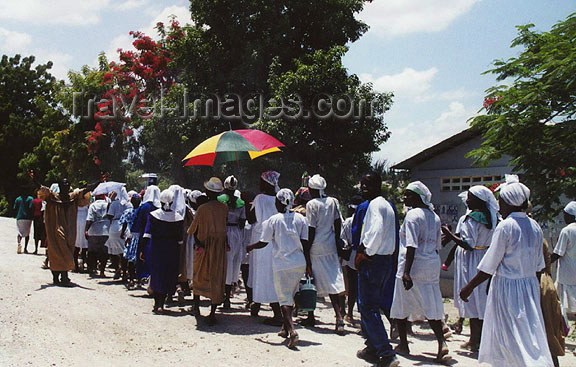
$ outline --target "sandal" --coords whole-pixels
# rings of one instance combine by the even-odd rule
[[[345,327],[344,320],[341,319],[336,321],[336,329],[335,327],[336,334],[340,335],[344,335],[345,333]]]

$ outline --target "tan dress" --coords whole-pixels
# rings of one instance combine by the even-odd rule
[[[200,206],[188,231],[189,235],[196,233],[198,239],[203,245],[205,249],[201,252],[196,252],[194,258],[193,291],[194,295],[199,295],[209,298],[214,305],[223,302],[225,293],[225,285],[227,265],[226,263],[227,241],[226,232],[227,215],[228,209],[226,205],[215,200],[212,200]]]
[[[563,325],[560,301],[551,275],[551,263],[547,240],[545,240],[543,246],[544,256],[546,267],[541,276],[540,281],[541,305],[545,326],[549,348],[552,356],[563,356],[565,353],[565,338],[563,332]]]
[[[40,199],[46,201],[46,206],[44,216],[47,243],[48,245],[47,249],[50,266],[50,270],[55,271],[69,271],[74,269],[74,253],[76,237],[77,207],[85,204],[79,190],[70,193],[70,199],[66,201],[62,201],[59,194],[51,191],[46,187],[42,186],[38,192]]]

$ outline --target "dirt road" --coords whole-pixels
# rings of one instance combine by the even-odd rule
[[[333,332],[334,320],[328,305],[322,303],[318,313],[322,324],[312,329],[298,328],[301,340],[297,351],[289,350],[277,334],[278,328],[262,325],[262,319],[253,318],[243,309],[244,294],[237,295],[233,301],[231,311],[219,313],[220,324],[209,327],[203,318],[196,319],[188,312],[190,301],[182,307],[170,307],[170,315],[154,316],[151,312],[153,302],[143,290],[128,291],[123,285],[111,279],[90,279],[84,274],[70,274],[75,287],[64,288],[51,285],[50,271],[40,269],[44,255],[16,254],[16,225],[14,219],[0,218],[0,355],[0,366],[187,366],[341,366],[352,367],[369,365],[355,357],[356,351],[364,346],[358,329],[348,327],[348,334],[340,337]],[[435,365],[430,361],[436,348],[431,331],[415,327],[418,336],[412,339],[412,353],[424,357],[401,358],[401,366],[420,366]],[[463,335],[451,337],[449,344],[455,364],[462,366],[479,366],[469,353],[458,349],[467,337]],[[561,364],[576,366],[576,357],[561,358]],[[203,307],[203,313],[208,314],[208,307]],[[260,312],[269,317],[270,311]]]

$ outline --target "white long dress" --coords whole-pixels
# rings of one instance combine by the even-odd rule
[[[440,274],[440,257],[438,252],[441,247],[441,223],[439,218],[432,210],[420,208],[414,208],[409,210],[401,227],[399,235],[400,243],[398,259],[398,267],[396,277],[394,295],[391,311],[391,317],[395,319],[405,319],[409,317],[415,319],[441,320],[444,316],[443,302],[439,284]],[[406,290],[402,282],[408,246],[415,248],[415,255],[410,274],[414,285],[410,290]]]
[[[123,254],[126,240],[121,238],[122,225],[120,225],[119,221],[122,215],[128,206],[124,204],[122,204],[120,200],[116,200],[110,203],[107,214],[113,217],[110,224],[109,229],[109,236],[106,245],[109,255],[119,255]]]
[[[307,240],[308,236],[308,227],[305,217],[298,213],[290,212],[286,213],[277,213],[264,222],[261,241],[268,243],[267,247],[272,247],[273,253],[274,286],[281,306],[290,306],[294,305],[294,297],[299,287],[300,281],[306,270],[306,262],[303,251],[301,240]]]
[[[273,278],[273,269],[272,265],[273,251],[272,246],[266,246],[266,247],[252,251],[250,258],[249,276],[248,285],[253,288],[253,301],[257,303],[273,303],[278,302],[278,297],[275,290]],[[251,243],[256,243],[260,241],[262,233],[262,223],[273,215],[277,213],[275,205],[275,196],[263,194],[258,194],[255,198],[252,204],[256,215],[256,222],[252,224]]]
[[[194,246],[195,242],[194,235],[187,235],[185,244],[186,248],[185,254],[186,258],[186,270],[187,278],[189,281],[193,280],[193,273],[194,253],[195,251]],[[190,208],[192,211],[192,217],[194,217],[196,213],[195,209]]]
[[[88,210],[89,206],[78,207],[77,213],[76,232],[76,236],[75,247],[82,249],[88,249],[88,242],[85,236],[86,219],[88,214]]]
[[[306,216],[309,226],[315,228],[315,234],[314,241],[311,246],[310,253],[312,271],[318,296],[323,297],[328,295],[339,294],[345,291],[344,279],[336,245],[334,226],[334,221],[341,218],[338,208],[339,205],[336,199],[329,197],[323,198],[315,198],[309,201],[306,205]]]
[[[245,220],[245,210],[244,206],[239,208],[229,208],[228,212],[227,227],[227,238],[230,249],[227,253],[227,263],[226,284],[231,285],[239,281],[240,268],[246,252],[244,242],[245,242],[244,235],[245,234],[244,229],[239,227],[238,223]]]
[[[459,316],[468,319],[474,318],[483,319],[486,306],[487,292],[487,288],[488,282],[484,282],[476,287],[466,303],[459,296],[460,291],[478,272],[477,268],[491,243],[493,231],[493,229],[489,229],[483,224],[475,220],[469,216],[465,216],[459,224],[457,231],[462,239],[475,250],[466,250],[459,246],[456,251],[455,258],[454,295],[455,305],[459,312]]]
[[[561,257],[558,260],[558,266],[556,287],[561,300],[563,312],[565,313],[569,312],[573,313],[576,312],[576,223],[571,223],[562,229],[557,243],[553,252]]]
[[[494,232],[491,246],[478,266],[478,270],[493,275],[489,289],[479,353],[479,362],[490,364],[495,367],[505,366],[510,367],[548,367],[553,365],[548,345],[540,303],[540,288],[536,273],[545,267],[543,252],[543,235],[540,226],[523,212],[514,212],[498,225]]]

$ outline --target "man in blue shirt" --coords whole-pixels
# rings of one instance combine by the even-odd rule
[[[22,238],[26,239],[25,240],[24,252],[28,254],[27,248],[29,241],[30,232],[33,219],[33,209],[32,205],[33,197],[28,194],[26,189],[22,187],[21,195],[17,197],[14,203],[13,209],[16,210],[16,218],[18,231],[17,240],[18,245],[17,252],[20,253],[22,252],[21,243]]]

